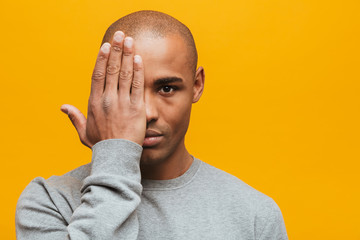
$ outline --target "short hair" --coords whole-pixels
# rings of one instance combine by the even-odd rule
[[[105,33],[102,42],[102,44],[106,42],[110,42],[112,38],[114,33],[119,30],[123,31],[125,35],[130,36],[136,39],[141,37],[142,33],[146,33],[155,38],[163,38],[172,35],[176,35],[181,36],[188,48],[188,53],[189,59],[188,64],[195,75],[197,65],[198,57],[197,51],[194,39],[192,34],[188,27],[173,17],[167,14],[161,12],[149,10],[142,10],[127,15],[123,17],[112,23]]]

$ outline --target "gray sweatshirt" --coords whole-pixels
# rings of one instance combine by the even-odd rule
[[[288,239],[283,218],[280,209],[272,199],[256,190],[237,178],[194,157],[191,167],[182,175],[176,178],[168,180],[156,180],[142,179],[139,164],[142,151],[142,147],[136,143],[122,139],[108,139],[96,143],[92,149],[92,162],[79,167],[61,176],[53,176],[48,179],[38,177],[31,181],[22,193],[17,203],[16,216],[16,234],[18,240],[59,240],[70,239],[74,240],[137,239],[230,239]]]

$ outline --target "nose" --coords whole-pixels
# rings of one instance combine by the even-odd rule
[[[150,94],[146,94],[145,92],[144,96],[145,100],[145,104],[146,116],[147,126],[152,122],[153,122],[157,121],[159,116],[158,113],[157,107],[156,105],[156,101],[155,97]]]

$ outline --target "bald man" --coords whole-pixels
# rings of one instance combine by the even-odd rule
[[[192,35],[188,28],[177,20],[163,13],[152,11],[141,11],[127,15],[111,25],[106,32],[93,71],[87,118],[73,106],[65,104],[60,109],[69,116],[79,135],[81,142],[92,150],[92,159],[90,163],[79,167],[61,176],[53,176],[48,179],[37,177],[25,188],[18,201],[16,213],[16,229],[17,239],[71,240],[99,239],[288,239],[280,209],[272,199],[256,190],[237,178],[202,161],[189,153],[185,147],[184,140],[189,123],[192,104],[200,99],[204,86],[204,69],[197,66],[197,52]]]

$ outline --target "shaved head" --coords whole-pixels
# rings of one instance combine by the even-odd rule
[[[116,31],[123,31],[126,35],[131,37],[135,39],[135,40],[143,37],[158,38],[164,38],[175,35],[181,37],[184,41],[187,46],[188,52],[188,64],[194,75],[196,71],[198,55],[193,37],[189,29],[182,23],[176,19],[166,14],[156,11],[144,10],[142,11],[134,12],[119,19],[110,26],[107,30],[102,40],[102,44],[106,42],[111,42],[113,35]]]

